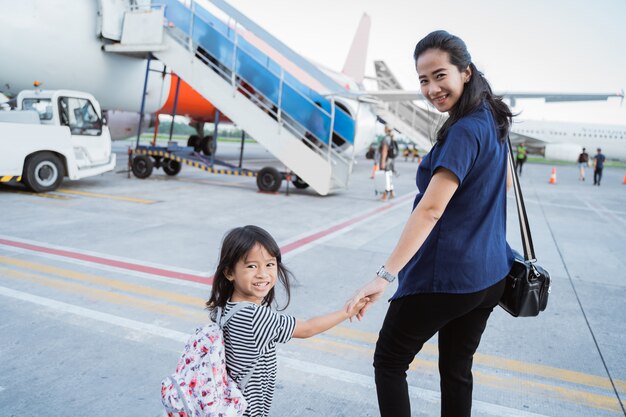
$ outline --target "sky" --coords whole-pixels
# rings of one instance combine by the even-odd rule
[[[626,0],[515,0],[427,0],[318,0],[312,1],[276,0],[226,0],[234,7],[300,54],[333,70],[341,70],[360,19],[363,13],[369,14],[372,20],[366,74],[374,76],[373,61],[380,59],[385,61],[406,90],[418,90],[418,85],[412,55],[416,42],[432,30],[444,29],[462,38],[466,43],[476,65],[485,75],[495,91],[594,93],[617,92],[626,87]],[[522,112],[520,118],[612,124],[626,124],[626,104],[620,106],[620,99],[616,98],[607,102],[591,103],[546,104],[537,100],[520,100],[515,110]]]

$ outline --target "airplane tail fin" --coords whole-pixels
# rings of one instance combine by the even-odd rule
[[[370,30],[371,22],[370,16],[364,13],[361,19],[355,35],[343,68],[342,73],[354,79],[359,83],[362,83],[364,78]]]
[[[379,90],[394,90],[392,89],[402,90],[402,87],[397,79],[383,60],[376,60],[374,62],[376,77],[377,82]]]

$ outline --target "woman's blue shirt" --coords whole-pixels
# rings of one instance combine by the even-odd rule
[[[482,290],[502,280],[511,268],[513,255],[506,241],[506,193],[507,145],[498,140],[498,132],[492,114],[486,104],[475,112],[459,120],[450,127],[444,141],[438,142],[424,158],[417,171],[416,183],[419,190],[426,190],[430,181],[438,168],[444,168],[452,172],[459,180],[459,186],[436,225],[420,249],[398,274],[399,286],[392,299],[419,293],[470,293]],[[415,199],[413,209],[420,203],[423,193],[419,192]]]

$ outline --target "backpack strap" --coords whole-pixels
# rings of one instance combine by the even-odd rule
[[[225,326],[230,319],[238,312],[248,305],[245,303],[236,303],[229,311],[226,315],[222,316],[223,314],[223,307],[217,307],[216,314],[216,322],[221,330]]]
[[[233,316],[238,312],[244,308],[247,307],[247,303],[240,302],[235,304],[228,312],[226,315],[222,316],[224,310],[220,307],[217,307],[216,314],[216,321],[221,330]],[[243,376],[237,384],[240,390],[243,392],[249,381],[253,373],[256,368],[258,361],[255,361],[253,365]]]

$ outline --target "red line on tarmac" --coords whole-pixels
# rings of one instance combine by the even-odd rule
[[[158,268],[140,265],[128,262],[114,260],[96,256],[83,254],[66,250],[52,248],[9,240],[4,239],[0,239],[0,244],[6,245],[38,252],[46,253],[58,256],[75,259],[108,266],[145,273],[153,275],[207,284],[212,284],[212,277],[206,277]]]
[[[392,204],[388,204],[372,210],[333,226],[327,229],[313,234],[286,245],[281,248],[281,254],[285,254],[307,244],[311,243],[324,237],[368,218],[379,213],[390,209],[394,206],[405,201],[410,197],[414,197],[414,193],[410,193],[401,197],[400,197]]]
[[[153,267],[91,255],[83,254],[67,250],[53,248],[10,240],[4,239],[0,239],[0,244],[43,253],[114,267],[164,277],[188,281],[210,285],[213,281],[213,276],[207,277]],[[285,254],[359,222],[391,208],[403,202],[415,194],[410,193],[401,197],[397,198],[395,202],[382,206],[330,227],[324,230],[305,237],[281,247],[281,253]]]

